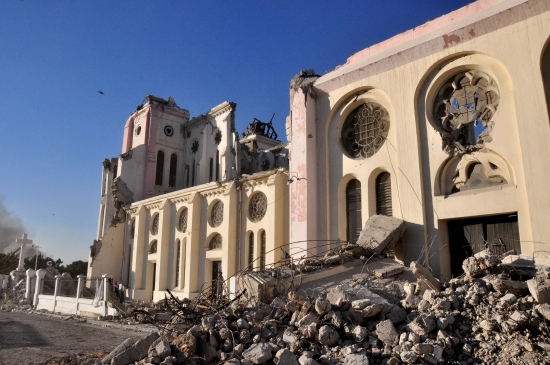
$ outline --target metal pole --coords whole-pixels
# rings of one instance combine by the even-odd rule
[[[35,273],[37,270],[37,262],[39,251],[38,249],[41,247],[37,246],[34,246],[36,250],[35,255]]]

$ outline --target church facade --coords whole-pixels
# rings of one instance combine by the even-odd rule
[[[290,173],[305,178],[290,186],[290,242],[300,242],[291,249],[320,252],[340,242],[354,240],[366,219],[374,214],[389,214],[407,221],[405,233],[395,255],[407,265],[414,260],[426,260],[432,270],[444,279],[461,274],[464,258],[487,247],[499,253],[513,251],[529,255],[537,261],[549,251],[550,237],[547,210],[550,205],[550,191],[547,187],[550,165],[547,155],[550,138],[550,127],[548,111],[550,92],[550,2],[543,0],[479,0],[448,14],[354,54],[345,64],[322,76],[306,71],[295,77],[291,85]]]
[[[286,121],[287,146],[280,143],[270,124],[253,121],[243,137],[235,133],[235,103],[223,103],[201,116],[189,120],[189,112],[169,101],[151,96],[126,122],[122,155],[104,162],[102,201],[96,242],[90,252],[89,277],[109,273],[128,285],[131,298],[160,300],[166,288],[181,297],[193,297],[220,272],[225,279],[245,268],[261,269],[279,261],[285,252],[295,257],[319,254],[344,242],[355,241],[366,220],[374,214],[392,215],[406,221],[405,233],[393,254],[406,265],[415,260],[424,262],[443,279],[462,274],[461,263],[467,256],[487,248],[499,253],[512,252],[529,256],[536,262],[548,258],[550,229],[545,213],[550,205],[550,189],[546,188],[550,165],[547,155],[550,138],[550,2],[543,0],[478,0],[460,9],[354,54],[342,65],[322,77],[307,69],[292,79],[290,87],[290,114]]]
[[[90,250],[88,277],[96,277],[107,273],[128,286],[128,295],[134,299],[155,300],[163,299],[165,290],[170,289],[178,297],[193,297],[219,275],[226,278],[243,269],[260,269],[279,260],[283,251],[275,249],[288,243],[287,199],[288,159],[286,146],[278,140],[272,125],[255,119],[241,137],[235,130],[235,103],[225,102],[198,117],[189,119],[189,112],[177,106],[174,100],[147,95],[144,102],[130,117],[125,124],[122,153],[119,157],[104,161],[101,204],[97,238]]]

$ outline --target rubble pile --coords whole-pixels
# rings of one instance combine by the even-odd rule
[[[0,290],[0,311],[15,312],[28,311],[32,309],[31,305],[29,300],[25,299],[26,285],[25,279],[18,282],[13,288],[9,288]]]
[[[391,277],[378,278],[373,274],[366,274],[364,279],[343,283],[316,297],[307,297],[292,291],[267,303],[262,303],[244,295],[231,301],[227,297],[209,305],[205,297],[198,301],[186,300],[176,305],[173,297],[164,303],[173,314],[169,323],[157,323],[162,333],[140,357],[126,363],[103,358],[102,364],[194,364],[224,363],[230,365],[273,364],[284,365],[387,364],[541,364],[550,362],[550,343],[547,322],[550,318],[550,305],[547,301],[550,284],[550,271],[543,269],[526,283],[500,261],[498,257],[485,251],[464,262],[465,275],[444,284],[433,277],[427,268],[419,263],[414,263],[413,270],[418,280],[416,284],[396,286]],[[400,271],[392,267],[387,275]],[[391,292],[386,292],[385,288],[392,288]]]

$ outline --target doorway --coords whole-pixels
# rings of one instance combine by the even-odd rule
[[[222,266],[222,262],[220,261],[212,261],[212,276],[213,294],[217,295],[221,295],[223,291],[223,285]]]
[[[502,254],[508,251],[514,250],[516,254],[521,254],[521,249],[518,224],[518,217],[517,213],[502,215],[452,220],[447,221],[451,262],[451,273],[453,277],[457,277],[463,273],[462,264],[465,259],[487,248],[496,254]]]

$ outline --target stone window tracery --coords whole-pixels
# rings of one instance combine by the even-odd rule
[[[362,159],[370,157],[376,153],[384,143],[387,137],[390,126],[389,114],[385,108],[379,104],[372,102],[368,102],[354,109],[346,119],[342,127],[341,138],[342,143],[347,153],[353,158],[358,159]]]
[[[194,154],[198,151],[199,147],[199,143],[198,140],[194,140],[192,144],[191,149],[192,153]]]
[[[184,233],[185,233],[187,229],[188,215],[188,209],[186,208],[184,208],[179,217],[178,226],[178,230]]]
[[[222,248],[222,237],[220,234],[216,234],[210,241],[208,249],[211,250],[221,250]]]
[[[222,134],[221,130],[218,129],[215,135],[215,138],[214,139],[216,144],[219,145],[222,139]]]
[[[265,194],[260,191],[252,196],[249,207],[249,217],[252,222],[258,222],[265,216],[267,208],[267,198]]]
[[[212,209],[211,214],[211,223],[213,227],[217,227],[221,225],[223,221],[223,209],[224,207],[223,202],[219,201],[217,202],[216,202]]]
[[[151,228],[151,232],[154,236],[155,235],[158,233],[159,225],[159,214],[156,214],[153,219],[152,225]]]
[[[488,74],[477,70],[470,70],[461,72],[448,79],[439,89],[436,95],[433,106],[434,126],[440,133],[443,139],[443,149],[449,154],[454,155],[458,153],[470,152],[481,149],[483,144],[492,141],[490,134],[494,126],[493,117],[497,110],[500,97],[498,85]]]
[[[149,254],[153,254],[157,252],[157,240],[154,240],[150,245],[148,252]]]

